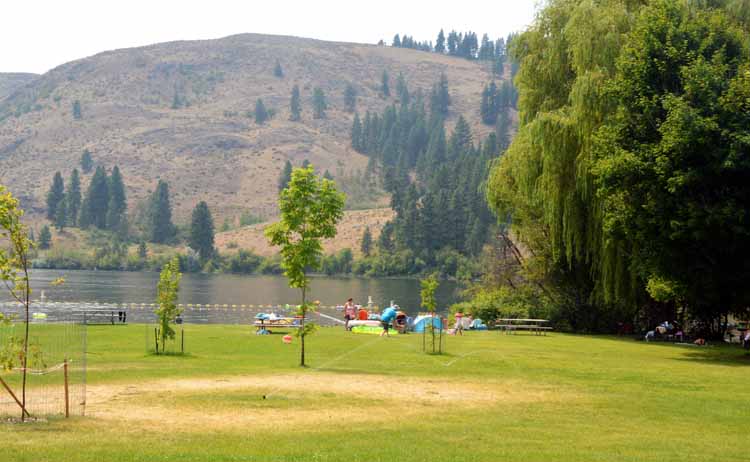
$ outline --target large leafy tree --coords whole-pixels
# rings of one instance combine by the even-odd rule
[[[189,245],[192,249],[197,251],[203,261],[210,259],[214,253],[214,223],[208,205],[204,200],[197,204],[192,213],[190,232]]]
[[[696,316],[711,319],[730,310],[740,311],[750,304],[750,176],[750,64],[747,34],[720,9],[689,8],[680,2],[656,1],[643,9],[621,52],[617,73],[611,85],[611,94],[617,101],[615,113],[599,131],[598,160],[595,171],[603,202],[606,239],[620,243],[629,252],[632,266],[653,297],[683,303]]]
[[[333,181],[317,177],[312,166],[305,168],[298,168],[293,171],[291,180],[287,188],[280,192],[279,205],[281,216],[280,221],[266,228],[265,233],[271,245],[279,246],[282,259],[282,267],[291,287],[301,290],[301,303],[300,307],[301,323],[297,333],[301,342],[300,365],[305,367],[305,338],[314,328],[314,324],[306,322],[306,315],[310,308],[306,298],[309,287],[309,278],[306,271],[319,267],[322,250],[322,240],[336,237],[336,225],[343,215],[345,196],[337,191]]]
[[[509,42],[514,63],[521,64],[515,79],[519,92],[519,131],[507,152],[493,167],[487,188],[489,203],[503,222],[510,216],[513,234],[530,249],[528,265],[541,270],[557,289],[557,300],[578,316],[597,306],[632,309],[650,301],[648,292],[664,301],[706,306],[709,295],[719,290],[733,294],[723,299],[712,298],[711,305],[728,307],[744,296],[732,279],[744,271],[739,261],[747,261],[741,239],[745,229],[741,216],[747,196],[735,179],[746,174],[739,153],[748,151],[742,140],[743,108],[740,103],[747,60],[742,35],[722,10],[696,3],[688,7],[681,2],[608,0],[600,2],[554,0],[547,3],[529,29]],[[708,278],[695,286],[703,295],[678,290],[695,281],[674,273],[705,274],[708,256],[736,273],[720,284]],[[706,241],[707,233],[723,225],[728,247]],[[728,249],[739,259],[724,258]]]

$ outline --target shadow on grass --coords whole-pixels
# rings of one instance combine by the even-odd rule
[[[708,349],[704,349],[688,352],[684,356],[675,360],[682,361],[698,362],[705,364],[715,364],[738,367],[750,367],[750,352],[745,351],[738,348],[727,348]]]

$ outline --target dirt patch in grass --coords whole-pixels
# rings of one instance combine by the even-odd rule
[[[426,414],[436,415],[444,412],[483,408],[501,403],[514,404],[556,400],[560,398],[558,393],[533,387],[526,383],[510,382],[483,384],[454,381],[406,378],[372,375],[351,375],[311,372],[309,373],[202,379],[163,380],[126,385],[98,385],[89,387],[87,414],[100,419],[134,423],[140,429],[147,428],[157,431],[195,431],[199,429],[230,430],[237,427],[287,429],[318,424],[347,424],[398,419]]]

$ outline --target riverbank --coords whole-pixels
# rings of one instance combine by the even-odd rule
[[[118,327],[105,326],[88,328],[89,361],[87,417],[22,425],[0,424],[6,459],[17,461],[127,461],[164,460],[389,461],[423,461],[427,453],[432,461],[651,461],[713,461],[718,453],[728,460],[742,460],[746,452],[746,404],[750,396],[746,383],[749,361],[741,350],[717,346],[704,348],[649,344],[610,337],[499,335],[494,331],[447,338],[447,356],[428,356],[421,352],[421,336],[410,335],[385,338],[347,333],[338,328],[324,328],[307,339],[309,369],[297,368],[298,344],[285,345],[279,335],[256,336],[248,326],[190,326],[186,356],[155,356],[145,353],[143,325]]]

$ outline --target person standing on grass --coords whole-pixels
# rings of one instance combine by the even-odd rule
[[[344,306],[345,330],[350,330],[349,325],[349,321],[356,319],[356,308],[353,302],[353,298],[349,298]]]
[[[383,328],[383,332],[381,332],[380,336],[389,336],[389,329],[390,323],[395,317],[397,313],[395,306],[390,306],[385,309],[381,315],[381,324]]]

